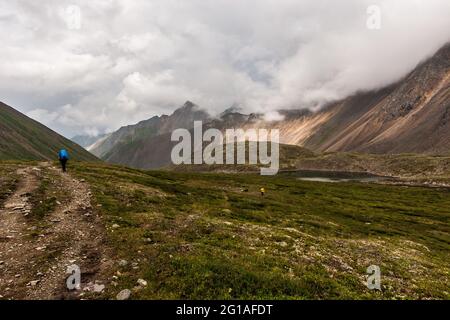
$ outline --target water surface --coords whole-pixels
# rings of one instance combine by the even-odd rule
[[[328,183],[351,182],[375,182],[387,180],[392,179],[388,177],[374,175],[370,173],[364,172],[355,172],[333,171],[326,171],[304,170],[298,170],[296,171],[286,171],[281,174],[295,178],[299,180],[306,181],[323,182]]]

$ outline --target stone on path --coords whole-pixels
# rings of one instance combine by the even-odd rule
[[[120,291],[118,295],[116,296],[117,300],[127,300],[129,299],[131,295],[131,291],[129,289],[125,289],[121,291]]]
[[[146,287],[147,285],[147,281],[146,281],[142,279],[138,279],[137,281],[138,285],[143,286],[141,287]]]

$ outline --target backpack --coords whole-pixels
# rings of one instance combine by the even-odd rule
[[[61,149],[63,150],[60,150],[59,155],[59,159],[62,160],[67,160],[69,159],[69,155],[67,151],[65,149]]]

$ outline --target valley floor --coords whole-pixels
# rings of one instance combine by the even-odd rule
[[[450,267],[450,189],[349,182],[337,183],[321,183],[280,176],[264,177],[251,174],[209,174],[144,171],[109,165],[80,163],[72,164],[66,176],[49,163],[4,163],[0,164],[0,298],[33,299],[83,298],[92,299],[114,299],[123,289],[130,289],[132,299],[449,299]],[[65,287],[66,267],[75,263],[81,267],[82,290],[69,292]],[[366,268],[377,264],[381,270],[381,291],[370,291],[366,285]],[[261,186],[267,190],[266,196],[262,197],[259,192]]]

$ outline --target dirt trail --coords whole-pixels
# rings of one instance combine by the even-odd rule
[[[4,208],[0,213],[0,298],[7,299],[77,299],[90,294],[95,290],[97,295],[102,293],[105,273],[108,269],[109,261],[104,238],[105,231],[100,219],[95,213],[91,204],[91,193],[88,185],[83,181],[75,179],[69,174],[62,174],[59,169],[53,167],[49,164],[45,163],[36,168],[19,169],[18,173],[21,177],[17,191],[6,201]],[[51,180],[64,193],[56,192],[57,198],[57,205],[54,211],[48,214],[39,222],[38,226],[25,216],[33,210],[29,200],[29,195],[34,192],[44,177]],[[66,286],[67,267],[74,264],[80,266],[81,272],[82,290],[69,291]]]
[[[19,169],[17,173],[21,178],[16,192],[5,202],[4,209],[0,210],[0,295],[2,298],[14,293],[14,287],[23,285],[24,280],[22,276],[28,268],[24,262],[34,263],[32,259],[33,254],[30,249],[32,245],[25,237],[27,226],[25,215],[30,214],[31,206],[28,200],[29,194],[35,190],[38,185],[38,180],[36,174],[30,168],[25,169]]]

